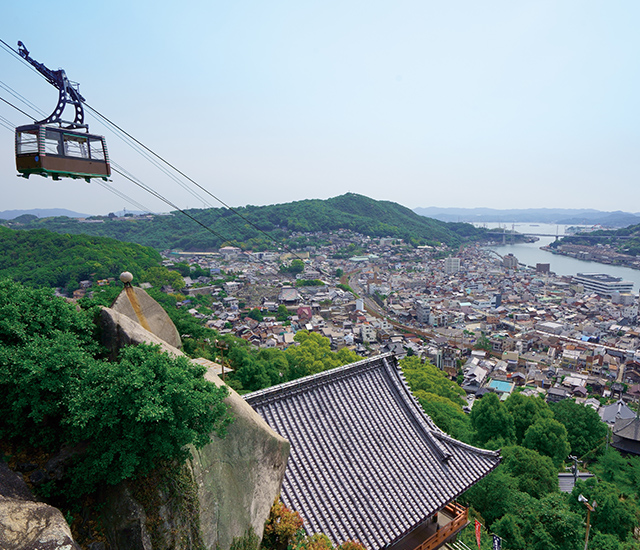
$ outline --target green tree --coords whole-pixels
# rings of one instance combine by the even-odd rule
[[[513,511],[506,514],[492,526],[494,531],[508,542],[508,548],[515,550],[578,550],[582,547],[584,539],[584,530],[582,526],[582,517],[570,509],[562,495],[555,493],[550,494],[539,500],[522,493],[513,504]]]
[[[298,274],[303,272],[305,265],[303,261],[299,259],[293,259],[288,266],[283,265],[279,268],[281,272],[288,273],[294,275]]]
[[[514,421],[517,444],[521,444],[524,438],[525,433],[530,426],[539,418],[552,418],[553,415],[547,404],[542,397],[526,397],[519,393],[512,393],[505,402],[505,405],[512,416]]]
[[[413,392],[424,410],[439,428],[457,439],[469,441],[471,437],[471,428],[469,418],[463,411],[461,406],[457,403],[448,398],[422,390],[418,390]]]
[[[329,339],[313,332],[302,331],[298,331],[293,339],[300,345],[296,346],[290,346],[285,352],[288,361],[290,366],[290,378],[294,379],[317,373],[346,364],[352,363],[361,360],[359,356],[353,352],[345,348],[336,353],[332,352]]]
[[[259,308],[254,308],[246,315],[250,318],[255,320],[259,322],[263,322],[263,317],[262,313]]]
[[[69,391],[69,416],[61,421],[74,441],[90,440],[86,455],[73,467],[72,486],[81,493],[91,491],[97,482],[115,484],[125,479],[149,473],[161,459],[183,461],[191,455],[186,445],[192,444],[198,449],[209,443],[211,434],[224,435],[230,418],[223,400],[227,393],[225,386],[219,388],[204,379],[205,368],[194,364],[183,357],[174,358],[152,346],[139,345],[124,348],[117,362],[110,364],[108,368],[99,362],[92,362],[84,375]]]
[[[600,447],[605,443],[607,434],[607,426],[601,421],[597,412],[590,407],[581,405],[570,399],[566,399],[551,405],[551,409],[555,419],[563,424],[567,431],[567,436],[573,453],[579,457],[582,457],[591,451]]]
[[[501,465],[495,470],[465,492],[462,499],[466,504],[470,505],[482,515],[488,527],[491,527],[495,521],[503,517],[508,512],[513,509],[515,496],[518,491],[518,481],[511,475]]]
[[[160,266],[155,267],[151,267],[146,270],[142,271],[139,278],[139,282],[148,282],[154,287],[159,289],[163,286],[170,286],[175,290],[183,289],[185,286],[184,280],[178,271],[172,271]]]
[[[459,385],[449,379],[444,373],[428,362],[422,363],[418,357],[414,356],[409,356],[402,359],[399,363],[408,384],[414,394],[418,391],[435,394],[448,399],[460,406],[464,406],[467,402],[462,398],[466,394]]]
[[[550,457],[553,461],[554,465],[559,468],[568,455],[571,449],[567,439],[567,432],[565,426],[552,418],[540,418],[528,428],[523,441],[523,446],[536,451],[543,455]]]
[[[503,461],[501,466],[516,480],[518,490],[527,493],[536,498],[540,498],[549,493],[558,492],[558,482],[557,469],[549,457],[541,455],[535,451],[519,446],[510,446],[502,450]]]
[[[509,413],[507,409],[495,393],[488,393],[481,399],[474,404],[470,415],[471,423],[475,431],[475,441],[480,445],[500,446],[513,444],[515,440],[515,430],[513,417]]]
[[[589,546],[590,550],[623,550],[623,546],[617,537],[613,535],[603,533],[596,531],[590,539]]]
[[[189,443],[200,447],[209,441],[211,433],[223,434],[230,419],[223,401],[226,391],[205,380],[203,376],[205,369],[190,363],[184,358],[173,358],[149,346],[128,347],[123,350],[118,361],[108,363],[100,357],[101,350],[94,338],[91,312],[77,311],[75,306],[53,296],[51,291],[30,289],[9,281],[0,281],[0,395],[0,439],[18,446],[37,447],[49,453],[56,452],[63,445],[81,445],[87,449],[76,457],[67,474],[60,482],[59,489],[76,496],[91,491],[100,483],[116,483],[124,479],[146,473],[160,461],[186,458]]]
[[[477,340],[474,345],[474,349],[478,350],[482,350],[490,352],[492,349],[492,345],[489,339],[483,334],[477,339]]]
[[[276,313],[276,320],[280,322],[283,322],[288,320],[290,315],[285,305],[281,304],[280,304]]]
[[[614,484],[604,481],[597,482],[592,478],[585,482],[578,480],[571,494],[571,507],[583,516],[586,512],[584,505],[577,499],[581,493],[590,503],[595,500],[597,504],[595,511],[591,513],[592,527],[602,533],[616,536],[620,541],[625,541],[630,538],[637,523],[638,510],[633,501],[624,497]]]

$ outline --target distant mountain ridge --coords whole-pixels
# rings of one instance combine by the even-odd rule
[[[154,247],[159,250],[180,248],[184,250],[215,250],[225,243],[240,244],[245,248],[255,249],[273,247],[273,243],[267,235],[279,240],[295,233],[313,233],[344,230],[349,230],[373,237],[390,237],[404,240],[413,244],[445,244],[454,247],[466,241],[480,239],[486,232],[469,224],[447,223],[421,216],[408,208],[390,201],[379,201],[360,195],[349,193],[325,200],[315,199],[265,206],[247,206],[233,209],[243,217],[227,209],[219,208],[188,210],[189,215],[211,229],[211,233],[176,211],[170,216],[148,216],[137,218],[117,219],[107,216],[92,216],[87,221],[68,218],[22,219],[4,224],[16,229],[30,229],[43,228],[60,233],[97,235]]]
[[[89,216],[88,214],[84,214],[61,208],[55,208],[51,209],[39,209],[17,210],[10,210],[0,211],[0,219],[11,220],[24,215],[34,215],[40,218],[60,216],[65,216],[71,218],[85,218]]]
[[[470,223],[479,222],[528,223],[547,223],[577,225],[602,225],[606,227],[624,227],[640,223],[640,213],[631,213],[619,211],[611,212],[600,211],[592,209],[573,209],[551,208],[527,209],[460,208],[420,207],[413,210],[418,214],[447,222],[466,222]]]

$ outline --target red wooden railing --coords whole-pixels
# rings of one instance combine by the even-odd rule
[[[441,512],[453,518],[450,522],[442,526],[434,534],[424,541],[421,545],[417,546],[414,550],[434,550],[442,545],[445,541],[458,532],[468,524],[468,509],[457,503],[453,502],[447,505]]]

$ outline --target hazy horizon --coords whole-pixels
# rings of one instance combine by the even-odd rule
[[[640,5],[627,1],[607,5],[591,0],[445,3],[429,1],[296,3],[289,0],[267,4],[255,1],[173,3],[140,1],[85,5],[62,11],[57,4],[38,0],[29,4],[7,3],[0,25],[0,38],[13,47],[22,39],[34,59],[53,69],[63,67],[90,104],[230,206],[275,204],[310,198],[328,198],[352,191],[375,199],[395,201],[407,207],[586,208],[616,212],[635,195],[640,174],[637,93],[640,69],[634,56],[640,42],[635,26]],[[2,209],[65,207],[90,214],[136,208],[95,183],[16,178],[12,127],[32,120],[0,101],[0,182],[3,187]],[[220,205],[200,190],[191,195],[141,157],[87,112],[92,132],[106,135],[112,159],[182,208]],[[0,51],[1,81],[48,115],[56,105],[57,91],[22,62]],[[155,212],[171,209],[115,173],[112,186]],[[34,116],[33,110],[0,85],[0,95]]]

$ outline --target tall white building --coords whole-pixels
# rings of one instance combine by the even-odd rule
[[[461,260],[457,257],[450,257],[445,258],[445,274],[452,274],[456,273],[460,271],[460,264]]]

